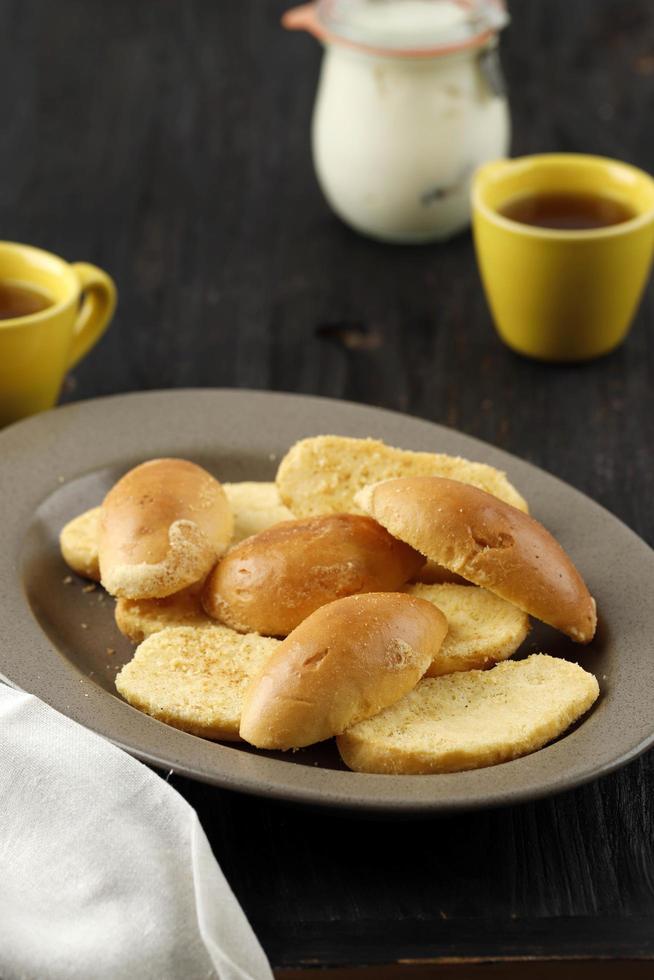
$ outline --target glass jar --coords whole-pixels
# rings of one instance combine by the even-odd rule
[[[469,193],[471,177],[478,164],[507,155],[509,140],[509,115],[497,54],[498,32],[509,20],[502,0],[319,0],[287,12],[282,22],[287,28],[307,30],[323,43],[325,50],[312,124],[313,159],[318,179],[329,204],[342,219],[358,231],[385,241],[411,243],[445,239],[469,225]]]

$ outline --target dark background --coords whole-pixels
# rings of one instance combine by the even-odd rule
[[[320,47],[306,36],[284,33],[277,22],[285,4],[271,0],[0,0],[0,237],[34,243],[74,260],[94,261],[115,276],[121,296],[116,320],[103,341],[66,383],[65,401],[133,390],[182,386],[237,386],[306,392],[377,404],[446,423],[528,458],[592,495],[653,543],[653,293],[651,284],[626,345],[605,360],[579,367],[546,367],[514,356],[496,339],[481,292],[469,234],[442,246],[396,247],[374,244],[348,230],[327,210],[313,177],[309,143],[310,117],[320,60]],[[654,956],[653,759],[648,754],[624,770],[574,793],[520,808],[406,825],[373,824],[242,798],[173,778],[173,782],[196,806],[222,866],[275,964],[385,962],[405,957]],[[513,154],[552,150],[584,151],[619,157],[654,172],[654,4],[649,0],[514,0],[502,50],[514,121]]]

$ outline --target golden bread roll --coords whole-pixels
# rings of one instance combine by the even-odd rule
[[[243,541],[231,549],[209,576],[203,594],[204,609],[209,615],[241,632],[258,632],[265,635],[286,636],[315,610],[333,600],[358,593],[395,591],[405,584],[424,562],[423,557],[402,542],[395,539],[375,521],[365,516],[340,514],[283,522]]]
[[[418,774],[455,772],[495,765],[533,752],[561,734],[588,710],[598,697],[599,687],[596,678],[576,664],[537,653],[522,661],[506,661],[487,671],[471,671],[424,679],[402,699],[379,714],[350,728],[336,740],[340,754],[349,768],[361,772],[388,774]]]
[[[66,524],[60,533],[59,539],[61,552],[65,561],[71,569],[81,576],[99,582],[100,577],[98,547],[99,527],[101,508],[97,507],[83,513]]]
[[[233,545],[280,522],[293,519],[295,515],[282,504],[276,484],[271,482],[249,482],[224,483],[223,487],[233,513],[234,523],[231,544]]]
[[[262,749],[292,749],[319,742],[341,732],[358,721],[373,715],[400,698],[416,684],[436,656],[447,630],[446,618],[431,603],[399,593],[372,593],[342,598],[322,607],[312,614],[285,639],[252,682],[245,695],[240,730],[241,738]]]
[[[405,541],[428,558],[441,564],[472,582],[495,593],[531,615],[560,630],[577,642],[586,643],[592,639],[596,626],[595,604],[581,576],[564,550],[547,530],[536,520],[488,493],[460,482],[434,477],[414,477],[383,482],[364,489],[357,496],[358,504],[395,536]]]
[[[159,720],[184,731],[211,739],[237,741],[243,696],[246,687],[279,645],[279,641],[254,635],[245,636],[216,624],[204,628],[182,627],[165,629],[150,636],[137,649],[133,658],[116,676],[116,689],[131,705]]]
[[[222,486],[205,470],[189,461],[178,459],[157,459],[139,465],[122,477],[108,493],[102,505],[99,542],[100,569],[102,584],[113,595],[132,599],[161,598],[179,591],[205,577],[227,546],[232,534],[232,514]]]
[[[406,593],[431,602],[441,610],[448,622],[448,633],[437,656],[428,669],[425,676],[437,676],[459,671],[487,668],[513,655],[525,639],[529,630],[529,620],[527,615],[517,607],[485,589],[470,585],[447,584],[437,585],[415,584],[405,587]]]
[[[205,613],[202,607],[200,595],[194,586],[164,598],[136,600],[121,598],[117,600],[115,608],[115,620],[119,631],[134,643],[139,644],[149,636],[166,628],[186,626],[200,627],[215,624]]]
[[[528,511],[526,502],[502,472],[491,466],[440,453],[415,452],[391,447],[378,440],[325,435],[304,439],[295,444],[281,461],[276,479],[282,501],[298,518],[327,513],[363,513],[355,500],[355,494],[365,486],[394,478],[414,476],[439,476],[457,480],[479,487],[522,510]]]
[[[278,490],[274,482],[251,482],[227,483],[222,484],[233,514],[233,529],[230,544],[234,544],[275,524],[295,518],[293,513],[281,503]],[[100,582],[99,557],[99,529],[101,508],[97,507],[83,513],[66,524],[60,534],[60,545],[63,558],[72,570],[81,576]],[[420,581],[428,581],[423,576]]]

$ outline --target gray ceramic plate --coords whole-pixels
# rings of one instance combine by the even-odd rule
[[[146,761],[222,787],[294,801],[372,811],[441,812],[523,801],[576,786],[624,764],[654,742],[654,691],[651,662],[651,625],[654,620],[654,553],[623,524],[583,495],[527,463],[449,429],[390,412],[323,399],[236,390],[198,390],[129,395],[76,404],[32,418],[0,433],[0,592],[2,607],[1,673],[10,684],[33,693],[63,713],[103,735]],[[546,627],[536,627],[522,652],[538,649],[576,660],[599,677],[601,697],[588,717],[555,743],[527,757],[479,771],[433,776],[377,776],[345,771],[331,742],[287,756],[205,741],[167,726],[131,708],[114,692],[114,674],[133,652],[114,627],[111,600],[99,590],[85,592],[80,578],[65,585],[68,572],[58,553],[57,535],[64,522],[100,501],[105,491],[126,469],[147,458],[167,455],[189,457],[227,481],[272,479],[280,456],[299,438],[322,433],[377,437],[406,448],[454,453],[501,467],[529,501],[533,512],[568,548],[597,598],[601,621],[598,637],[589,648],[578,648]]]

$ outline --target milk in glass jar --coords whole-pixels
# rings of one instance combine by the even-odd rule
[[[498,33],[509,20],[502,0],[318,0],[286,12],[284,27],[308,30],[324,44],[324,56],[312,124],[313,157],[318,180],[331,207],[346,222],[360,232],[387,241],[413,243],[447,238],[468,225],[470,176],[479,164],[508,154],[509,114],[497,56]]]

